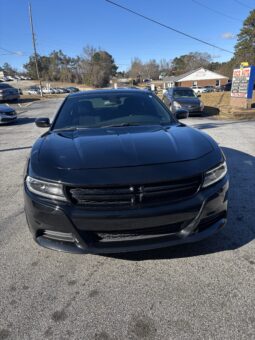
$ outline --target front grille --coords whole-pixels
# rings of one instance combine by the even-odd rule
[[[192,105],[185,105],[182,107],[188,110],[195,110],[200,109],[200,106],[194,105],[196,106]]]
[[[6,118],[8,117],[5,117],[1,118],[1,121],[4,122],[9,122],[16,119],[16,117],[10,117]]]
[[[106,242],[108,241],[112,241],[131,240],[152,238],[159,237],[163,237],[173,235],[181,231],[186,224],[187,226],[187,222],[178,222],[180,223],[176,223],[168,225],[158,227],[154,227],[142,229],[127,230],[117,231],[105,231],[99,232],[101,231],[95,232],[95,233],[97,237],[98,241],[102,241]]]
[[[16,115],[16,112],[14,111],[10,111],[12,112],[5,112],[4,115],[9,116],[11,117]]]
[[[187,199],[196,193],[201,183],[201,176],[198,176],[190,178],[168,182],[148,184],[113,187],[66,187],[67,194],[72,202],[75,204],[82,205],[89,207],[99,207],[105,209],[122,207],[124,208],[151,205],[157,205]]]

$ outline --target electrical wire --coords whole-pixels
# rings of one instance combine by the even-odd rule
[[[242,2],[238,0],[234,0],[235,2],[242,6],[247,8],[251,10],[254,10],[255,8],[253,8],[250,6],[246,4],[245,4]]]
[[[159,25],[170,30],[194,40],[204,44],[215,48],[228,53],[233,54],[233,52],[203,40],[191,35],[184,32],[176,29],[160,22],[156,20],[146,16],[131,9],[114,2],[110,0],[104,0],[107,2],[122,9],[138,16],[149,21]]]
[[[198,5],[203,7],[217,14],[225,17],[229,19],[237,21],[242,22],[242,20],[238,18],[233,17],[229,15],[217,10],[210,7],[209,7],[203,3],[200,3],[202,2],[195,0],[193,0],[191,1]]]
[[[12,54],[20,56],[24,54],[22,53],[23,54],[16,52],[14,52],[4,48],[0,47],[0,49],[6,52],[8,52],[8,54],[14,55]]]

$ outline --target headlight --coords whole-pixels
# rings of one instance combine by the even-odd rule
[[[26,180],[26,184],[28,188],[28,190],[40,196],[41,196],[57,200],[66,201],[66,198],[63,191],[63,187],[62,184],[57,183],[53,183],[40,180],[27,176]]]
[[[176,101],[173,101],[173,105],[176,109],[180,109],[182,107],[181,104]]]
[[[223,178],[226,175],[227,171],[227,166],[225,161],[213,169],[206,172],[205,174],[204,181],[202,187],[207,187],[217,182]]]

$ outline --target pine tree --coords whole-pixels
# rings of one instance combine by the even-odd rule
[[[237,43],[235,47],[235,60],[239,63],[247,61],[251,65],[255,65],[255,9],[250,12],[250,13],[248,17],[244,20],[243,26],[240,32],[237,36]]]

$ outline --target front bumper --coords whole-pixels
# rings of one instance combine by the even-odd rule
[[[190,114],[191,113],[195,113],[204,111],[203,110],[203,107],[197,106],[184,106],[181,108],[188,110]]]
[[[17,120],[17,116],[16,114],[14,115],[1,115],[0,118],[0,124],[9,124],[7,123],[15,122]]]
[[[110,211],[87,210],[83,207],[74,206],[70,203],[55,202],[37,196],[25,189],[25,209],[28,225],[36,242],[42,246],[56,250],[77,253],[114,253],[140,251],[165,247],[198,241],[209,236],[224,226],[226,222],[228,197],[228,178],[226,175],[220,182],[202,190],[192,197],[184,201],[147,208]]]

